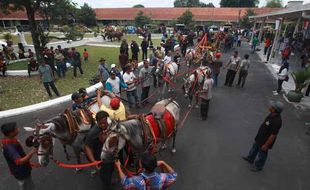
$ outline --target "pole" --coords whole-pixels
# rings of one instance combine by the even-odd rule
[[[298,18],[298,20],[294,30],[293,37],[295,37],[296,33],[297,35],[298,30],[301,20],[301,18]]]
[[[281,31],[282,24],[284,20],[282,19],[284,18],[282,18],[278,20],[279,24],[278,23],[278,28],[277,28],[275,37],[274,39],[272,48],[271,53],[271,57],[274,58],[275,56],[276,46],[277,48],[279,38]]]
[[[260,29],[260,30],[258,38],[260,44],[262,42],[262,38],[263,30],[265,23],[265,18],[261,24]]]
[[[251,37],[251,41],[250,41],[252,44],[254,36],[254,32],[256,29],[257,22],[255,21],[253,28]]]

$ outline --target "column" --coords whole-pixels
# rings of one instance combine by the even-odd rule
[[[250,42],[252,43],[254,36],[254,32],[256,29],[257,22],[255,21],[253,28]]]
[[[274,58],[275,56],[276,46],[277,48],[279,38],[281,31],[282,24],[284,20],[281,18],[282,19],[278,19],[279,25],[278,23],[278,27],[276,31],[275,37],[274,39],[272,48],[271,53],[271,57]]]
[[[297,34],[301,20],[301,18],[298,18],[298,20],[295,27],[293,35],[293,37]]]
[[[265,19],[264,19],[261,24],[258,38],[260,44],[262,41],[262,36],[265,23]]]

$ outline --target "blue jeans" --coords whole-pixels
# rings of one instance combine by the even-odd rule
[[[267,159],[268,151],[269,150],[265,151],[261,150],[261,147],[255,142],[252,147],[250,151],[248,156],[246,157],[251,161],[256,163],[254,163],[255,167],[259,170],[262,170],[264,166]],[[257,158],[256,162],[255,159],[258,154],[258,160]]]
[[[214,85],[212,86],[217,87],[218,83],[218,75],[220,74],[213,74],[212,78],[214,81]]]
[[[138,97],[137,93],[137,89],[131,91],[127,91],[126,96],[127,94],[127,99],[129,102],[129,106],[132,107],[134,103],[135,104],[138,105],[139,100]]]

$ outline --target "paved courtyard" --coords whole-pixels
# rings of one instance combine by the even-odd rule
[[[310,156],[310,136],[304,135],[307,128],[303,123],[310,119],[308,112],[302,112],[285,102],[285,109],[282,115],[283,125],[273,149],[269,152],[269,156],[264,170],[258,173],[251,172],[248,164],[242,160],[241,156],[247,154],[261,123],[268,113],[268,102],[272,99],[283,100],[282,96],[273,96],[272,92],[276,87],[276,81],[256,54],[250,54],[251,65],[245,88],[244,89],[223,86],[226,70],[220,74],[219,87],[213,90],[213,98],[210,105],[209,116],[208,120],[204,122],[198,120],[199,110],[193,109],[177,136],[177,154],[171,155],[167,150],[157,157],[163,159],[173,166],[179,175],[176,184],[170,189],[185,190],[283,190],[310,190],[309,172],[310,168],[309,160]],[[56,190],[73,189],[80,190],[101,189],[101,183],[98,177],[91,179],[88,168],[76,175],[72,169],[59,168],[54,163],[50,163],[47,167],[33,170],[33,178],[38,188],[44,190]],[[36,119],[45,120],[63,111],[69,105],[63,105],[34,113],[0,120],[0,124],[9,121],[16,121],[21,126],[33,126]],[[1,190],[13,190],[17,189],[16,181],[9,174],[6,162],[1,154],[0,159],[0,176]],[[57,159],[65,161],[63,150],[58,142],[55,149],[54,155]],[[180,93],[176,98],[181,106],[183,115],[187,110],[187,101]],[[249,46],[243,45],[240,49],[241,56],[249,52]],[[225,63],[233,50],[223,55],[222,59]],[[22,129],[19,138],[25,139],[26,134]],[[138,112],[147,112],[151,106],[144,108]],[[115,185],[115,189],[122,189],[119,185]],[[178,85],[183,81],[180,77]]]

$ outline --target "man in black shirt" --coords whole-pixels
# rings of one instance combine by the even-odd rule
[[[132,42],[130,46],[131,47],[132,55],[132,60],[136,60],[137,62],[138,58],[138,54],[140,50],[139,51],[139,47],[137,43],[133,40],[132,41]]]
[[[262,170],[268,155],[268,150],[272,148],[275,141],[278,133],[282,125],[281,113],[283,109],[283,103],[279,101],[272,101],[269,109],[270,113],[266,118],[260,128],[255,138],[255,141],[247,157],[242,157],[243,159],[252,164],[254,163],[253,168],[252,166],[251,171],[260,171]],[[255,162],[255,159],[258,154],[258,158]]]
[[[72,49],[71,47],[72,53],[72,57],[73,73],[74,77],[77,77],[77,68],[79,68],[80,74],[83,75],[83,71],[81,65],[81,56],[79,52],[78,53],[74,47]]]
[[[96,117],[97,125],[93,126],[90,130],[86,136],[84,149],[87,156],[90,162],[93,162],[101,160],[100,156],[101,154],[102,147],[105,142],[105,141],[109,134],[109,128],[108,119],[109,115],[107,112],[103,111],[99,111],[96,115]],[[104,188],[103,189],[107,190],[111,189],[111,181],[114,168],[114,160],[103,160],[103,164],[99,165],[98,164],[95,169],[100,170],[100,176],[103,183]]]

